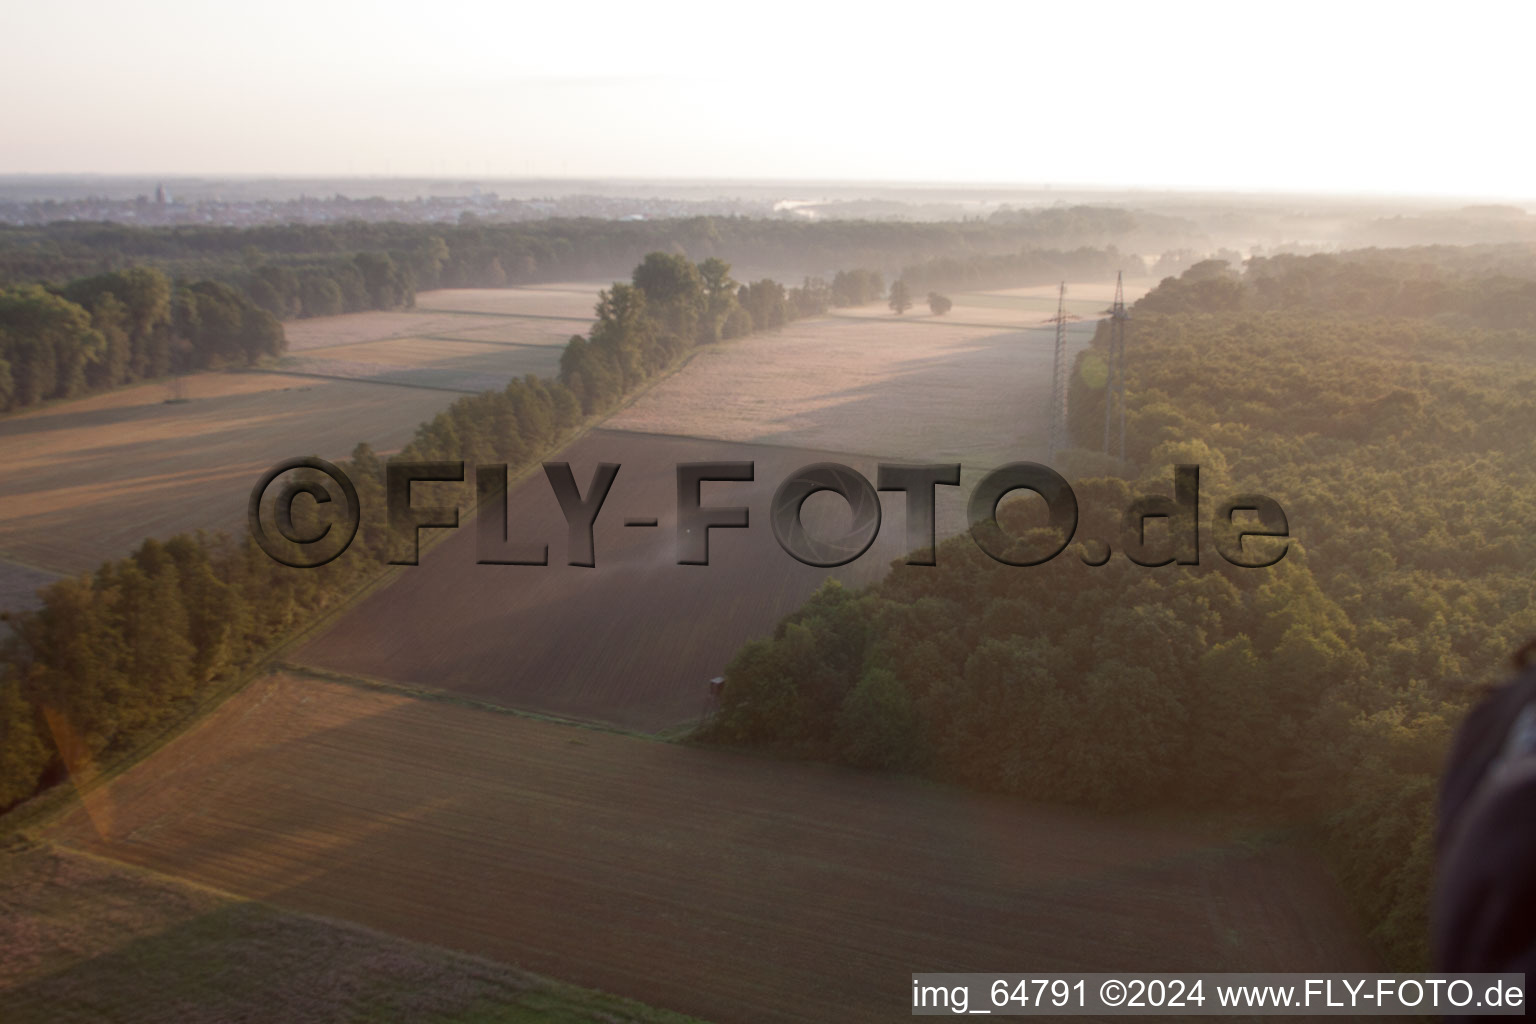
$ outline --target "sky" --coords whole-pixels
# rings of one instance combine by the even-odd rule
[[[1529,72],[1536,4],[1200,3],[773,3],[577,3],[272,0],[241,5],[200,0],[54,0],[48,4],[6,0],[0,69],[0,173],[202,174],[280,176],[408,176],[921,181],[1528,198],[1536,194]]]

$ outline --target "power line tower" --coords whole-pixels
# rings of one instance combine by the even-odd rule
[[[1115,454],[1122,463],[1126,455],[1125,422],[1124,361],[1125,324],[1129,317],[1123,297],[1123,272],[1118,274],[1113,305],[1109,311],[1111,329],[1105,403],[1104,448],[1105,454]],[[1118,429],[1118,450],[1112,450],[1111,442],[1116,425]]]
[[[1055,339],[1051,411],[1047,463],[1053,462],[1060,451],[1067,447],[1068,370],[1066,350],[1066,327],[1067,323],[1081,318],[1066,313],[1064,304],[1066,283],[1062,282],[1059,291],[1057,315],[1043,322],[1055,324]]]

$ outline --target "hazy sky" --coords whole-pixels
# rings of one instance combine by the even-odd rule
[[[1530,80],[1536,4],[1295,3],[868,3],[577,3],[264,0],[237,5],[206,0],[54,0],[45,4],[6,0],[0,69],[0,172],[42,172],[866,179],[1204,187],[1529,197],[1536,194]]]

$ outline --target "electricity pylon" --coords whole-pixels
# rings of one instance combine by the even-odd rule
[[[1056,324],[1055,343],[1047,462],[1053,462],[1059,452],[1067,446],[1068,369],[1066,350],[1066,324],[1081,318],[1067,314],[1064,307],[1065,285],[1062,281],[1059,292],[1057,315],[1043,322]]]
[[[1126,422],[1124,353],[1125,325],[1129,317],[1123,297],[1123,272],[1117,278],[1114,302],[1110,310],[1110,340],[1105,402],[1104,453],[1116,455],[1123,464],[1126,454],[1125,426]],[[1118,449],[1112,452],[1111,443],[1114,426],[1118,426]]]

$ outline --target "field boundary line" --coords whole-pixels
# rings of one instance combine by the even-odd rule
[[[552,343],[523,342],[461,337],[449,335],[427,334],[418,334],[390,340],[411,340],[415,339],[474,344],[495,347],[502,347],[540,349],[550,349],[562,351],[566,342]]]
[[[438,314],[477,316],[493,318],[518,319],[564,322],[593,323],[594,319],[590,317],[578,317],[543,314],[535,314],[448,309],[432,307],[415,307],[411,312]]]
[[[860,316],[850,314],[828,313],[827,317],[831,319],[874,324],[935,326],[959,328],[984,329],[1001,334],[1014,334],[1038,331],[1054,331],[1054,327],[1045,322],[1035,325],[987,324],[930,317]],[[1077,325],[1097,324],[1103,317],[1085,317],[1068,325],[1068,330]]]
[[[292,661],[281,660],[273,663],[273,670],[289,674],[371,691],[395,694],[415,701],[446,704],[482,712],[607,733],[658,743],[676,743],[657,734],[646,733],[603,721],[579,718],[499,703],[443,689],[416,684],[397,682],[357,673],[345,673]]]
[[[457,974],[466,973],[471,966],[487,969],[512,986],[517,997],[538,1000],[541,996],[562,999],[585,1011],[584,1019],[642,1024],[708,1024],[706,1020],[610,991],[580,985],[526,969],[518,964],[377,928],[349,918],[297,909],[268,899],[242,895],[205,882],[79,847],[67,841],[42,838],[23,847],[0,848],[0,857],[28,852],[42,852],[94,864],[136,881],[150,884],[164,890],[192,892],[216,899],[226,907],[257,908],[280,919],[290,920],[344,935],[361,935],[391,949],[427,952]],[[24,980],[29,985],[49,975]]]
[[[466,395],[479,395],[487,389],[474,389],[417,383],[373,377],[351,377],[300,370],[275,368],[246,368],[231,372],[246,374],[257,374],[299,377],[358,384],[401,387]]]
[[[174,381],[202,375],[239,372],[232,368],[213,368],[138,380],[125,384],[71,397],[49,399],[6,412],[0,413],[0,422],[18,418],[44,410],[62,407],[108,395],[118,394],[137,388],[168,384]]]
[[[75,577],[81,574],[62,569],[48,567],[17,557],[9,551],[0,549],[0,561],[16,567],[42,573],[62,579]]]

